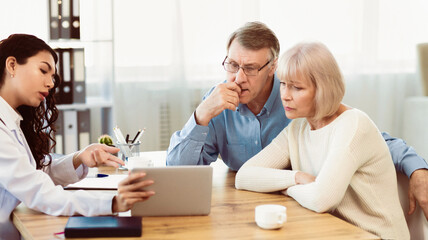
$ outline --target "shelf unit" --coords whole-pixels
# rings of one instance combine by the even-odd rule
[[[54,50],[58,48],[65,49],[70,48],[74,49],[83,48],[85,57],[85,74],[86,98],[85,103],[60,104],[56,107],[63,113],[61,117],[76,117],[76,119],[62,119],[62,132],[63,136],[60,140],[59,146],[54,150],[59,153],[67,154],[83,147],[90,143],[96,142],[99,136],[103,134],[112,134],[114,119],[113,110],[114,94],[113,90],[114,80],[114,49],[113,26],[113,0],[96,0],[88,1],[80,0],[80,39],[61,39],[49,40],[48,43]],[[84,111],[90,111],[90,118],[89,141],[79,141],[79,132],[76,132],[80,123],[76,113]],[[75,128],[76,131],[68,131],[68,136],[66,131]],[[69,123],[77,123],[78,126],[73,126]]]

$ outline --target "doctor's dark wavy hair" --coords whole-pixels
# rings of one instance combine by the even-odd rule
[[[40,169],[51,164],[52,159],[49,153],[56,143],[54,138],[55,128],[54,124],[58,117],[58,111],[55,105],[54,93],[60,83],[60,79],[55,70],[54,84],[53,88],[49,90],[49,95],[42,101],[38,107],[34,107],[23,105],[17,108],[18,112],[22,115],[23,119],[20,125],[33,155],[36,161],[37,169]],[[57,55],[53,49],[42,40],[34,36],[25,34],[14,34],[0,41],[0,63],[2,67],[0,67],[0,89],[4,84],[6,73],[5,69],[6,63],[6,59],[11,56],[16,57],[17,63],[21,65],[27,63],[28,58],[36,55],[42,51],[46,51],[52,54],[56,65],[58,59]]]

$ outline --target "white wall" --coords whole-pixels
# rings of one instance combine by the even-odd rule
[[[48,40],[49,29],[48,28],[48,0],[12,0],[14,1],[6,0],[0,0],[0,7],[1,11],[0,18],[0,39],[7,38],[10,34],[17,33],[23,33],[32,34],[46,41]]]
[[[210,85],[224,79],[224,73],[221,67],[221,61],[225,53],[225,45],[227,37],[241,22],[257,16],[259,1],[223,1],[207,4],[201,3],[190,6],[190,2],[165,0],[154,3],[150,1],[135,1],[131,0],[113,1],[113,15],[95,14],[90,12],[98,9],[111,8],[110,1],[90,0],[82,0],[85,7],[82,11],[82,23],[91,22],[84,18],[95,17],[99,25],[89,26],[85,23],[82,27],[84,41],[90,40],[103,41],[111,37],[115,49],[114,53],[102,53],[98,58],[88,59],[88,64],[92,61],[111,61],[115,57],[115,68],[103,69],[88,69],[87,73],[105,79],[114,74],[116,83],[111,90],[103,84],[102,80],[89,83],[88,95],[96,95],[102,92],[115,100],[115,117],[114,124],[122,125],[128,132],[134,132],[143,127],[147,127],[147,146],[142,145],[142,150],[156,150],[165,148],[165,132],[159,137],[162,107],[166,101],[169,108],[170,124],[169,133],[180,129],[188,118],[204,92]],[[419,79],[416,70],[418,66],[407,65],[406,71],[396,71],[356,74],[347,64],[345,77],[347,89],[343,102],[367,112],[382,131],[386,131],[395,136],[403,137],[403,103],[407,97],[421,95]],[[48,41],[48,0],[16,0],[12,1],[0,0],[0,5],[3,11],[0,15],[0,38],[4,38],[13,33],[22,32],[33,34]],[[294,23],[287,20],[282,14],[272,14],[264,19],[278,33],[283,49],[299,39],[311,33],[315,36],[322,33],[295,28],[293,33],[279,31],[286,26],[293,28]],[[180,18],[174,8],[178,2],[185,13],[194,14],[188,19],[180,19],[183,21],[200,21],[196,26],[198,32],[189,35],[187,28],[181,33],[176,29],[169,27],[161,21],[174,21]],[[237,9],[251,5],[243,15],[241,11],[227,13],[231,18],[229,28],[222,25],[216,26],[216,20],[205,16],[203,12],[208,10],[219,11],[225,4]],[[344,65],[348,60],[342,57],[342,53],[347,51],[349,40],[357,44],[360,40],[358,30],[353,37],[347,35],[342,45],[333,47],[331,51],[338,52],[339,64]],[[160,61],[181,46],[191,53],[182,58],[180,50],[167,58],[180,64],[171,67],[167,64],[158,68],[146,64],[152,62]],[[299,4],[286,1],[291,9],[298,9]],[[270,12],[268,4],[263,4],[260,12]],[[175,40],[176,47],[172,47],[162,40]],[[309,29],[312,22],[308,20],[302,23]],[[406,58],[416,56],[407,49]],[[368,59],[366,65],[375,64],[372,60]],[[190,74],[187,68],[198,69]],[[353,1],[355,6],[361,6],[360,2]],[[199,60],[207,64],[195,65]],[[156,19],[148,19],[149,16],[156,16]],[[333,36],[324,41],[333,41]],[[340,25],[344,29],[349,23]],[[274,5],[280,2],[268,1]],[[186,12],[192,10],[200,9],[200,11]],[[397,57],[391,52],[391,58]],[[114,28],[111,28],[112,17]],[[133,23],[140,18],[141,22]],[[347,6],[343,3],[339,3],[343,7]],[[407,30],[408,35],[413,31]],[[131,96],[133,101],[128,102]],[[389,55],[384,52],[383,56]]]

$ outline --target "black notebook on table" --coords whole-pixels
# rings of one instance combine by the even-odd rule
[[[86,217],[80,216],[70,217],[65,227],[64,234],[66,238],[105,237],[137,237],[141,236],[142,232],[142,217],[129,217],[107,216]]]

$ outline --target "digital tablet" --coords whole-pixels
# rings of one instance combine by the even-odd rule
[[[152,190],[156,193],[147,200],[143,202],[136,203],[131,210],[131,216],[160,216],[209,215],[211,207],[212,179],[213,168],[210,166],[167,166],[165,167],[158,167],[136,168],[131,170],[131,172],[144,172],[148,175],[143,179],[147,180],[150,179],[155,182],[151,185],[146,187],[145,190]]]

